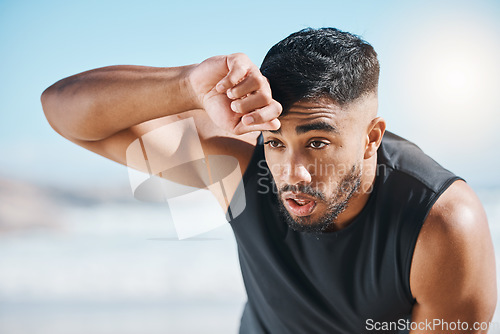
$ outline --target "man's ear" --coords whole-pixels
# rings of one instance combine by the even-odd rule
[[[386,127],[386,121],[381,117],[375,117],[370,123],[367,130],[365,151],[364,155],[364,159],[368,159],[372,157],[377,151],[381,143]]]

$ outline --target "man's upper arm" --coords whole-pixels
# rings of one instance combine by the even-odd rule
[[[85,141],[72,138],[66,138],[77,144],[100,155],[119,163],[149,174],[151,166],[155,161],[165,164],[164,168],[160,167],[161,177],[182,184],[203,189],[210,183],[204,175],[215,175],[217,169],[221,167],[207,164],[185,163],[187,161],[194,161],[202,156],[217,155],[235,158],[234,162],[239,164],[242,176],[247,167],[253,152],[258,134],[255,132],[240,136],[232,135],[218,128],[202,110],[195,110],[184,113],[155,119],[131,127],[99,141]],[[240,180],[232,179],[234,184],[226,185],[226,198],[216,198],[223,207],[228,203]],[[127,150],[133,142],[140,143],[142,149],[136,154],[127,154]],[[170,168],[168,167],[182,165],[182,168]],[[186,136],[186,132],[191,132],[191,136]],[[192,137],[186,141],[184,137]],[[143,163],[148,159],[148,164]],[[144,139],[149,136],[149,140]],[[137,142],[140,137],[141,141]]]
[[[470,187],[464,181],[455,181],[441,196],[431,210],[422,228],[415,247],[410,276],[410,286],[416,302],[412,314],[412,322],[431,322],[435,319],[452,323],[447,329],[446,325],[434,327],[436,333],[482,333],[472,328],[475,322],[487,322],[491,320],[496,304],[497,295],[494,251],[485,213],[479,200]],[[452,328],[458,321],[467,323],[469,330],[462,331]],[[416,330],[411,333],[433,333],[427,330]]]

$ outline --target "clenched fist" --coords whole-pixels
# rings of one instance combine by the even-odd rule
[[[267,80],[261,73],[257,66],[253,64],[247,56],[241,53],[237,53],[226,56],[218,56],[212,57],[193,67],[189,74],[189,82],[195,95],[198,106],[206,111],[215,124],[224,129],[238,135],[253,131],[270,130],[277,130],[281,126],[277,117],[281,114],[282,108],[278,102],[272,99],[271,89]]]

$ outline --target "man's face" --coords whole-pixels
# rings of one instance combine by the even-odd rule
[[[346,208],[360,186],[363,173],[363,159],[366,140],[366,114],[371,112],[361,110],[368,107],[366,103],[357,103],[342,107],[342,108],[324,99],[317,102],[301,102],[294,104],[286,114],[280,118],[281,128],[277,131],[264,131],[265,153],[267,163],[270,169],[277,187],[281,211],[288,224],[296,231],[321,232],[326,230]]]

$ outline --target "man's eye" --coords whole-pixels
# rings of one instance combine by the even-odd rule
[[[311,141],[309,144],[310,147],[316,149],[320,149],[328,145],[327,143],[320,141]]]
[[[283,144],[281,142],[274,140],[270,140],[264,143],[265,144],[269,145],[272,148],[279,148],[283,147]]]

